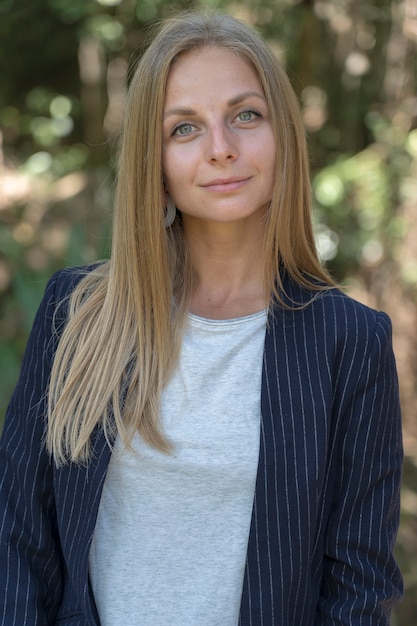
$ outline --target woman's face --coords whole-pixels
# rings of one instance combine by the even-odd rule
[[[184,53],[176,60],[171,68],[167,83],[163,125],[164,180],[167,191],[182,214],[185,225],[197,220],[226,223],[257,219],[265,210],[272,197],[275,174],[275,143],[267,103],[257,74],[249,63],[231,51],[219,48],[208,47]]]

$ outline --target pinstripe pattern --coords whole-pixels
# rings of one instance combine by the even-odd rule
[[[391,326],[387,316],[362,306],[335,290],[323,295],[303,311],[277,311],[266,333],[261,403],[262,415],[259,464],[241,606],[240,626],[381,626],[389,624],[390,607],[399,599],[402,589],[401,577],[391,554],[398,524],[400,478],[402,458],[400,417],[395,364],[391,346]],[[88,555],[110,452],[101,433],[94,437],[95,458],[88,467],[69,466],[60,470],[53,468],[42,446],[45,387],[57,339],[65,319],[62,306],[58,309],[52,333],[55,305],[71,290],[79,274],[68,269],[51,279],[34,324],[18,384],[10,404],[0,448],[0,623],[4,626],[59,624],[69,626],[93,626],[99,623],[88,579]],[[288,280],[287,293],[298,302],[309,296]]]

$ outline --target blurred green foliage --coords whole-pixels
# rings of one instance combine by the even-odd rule
[[[417,621],[417,426],[414,413],[417,400],[417,244],[417,65],[417,17],[413,0],[225,0],[200,2],[188,0],[0,0],[0,368],[0,409],[3,414],[17,377],[27,337],[48,276],[59,267],[87,263],[108,255],[112,198],[114,140],[117,136],[129,72],[145,40],[149,23],[186,8],[216,6],[248,21],[263,33],[288,71],[302,107],[311,156],[317,242],[320,253],[335,276],[369,304],[387,310],[393,319],[402,393],[406,454],[402,521],[397,552],[405,577],[408,595],[394,617],[396,626],[409,626]]]

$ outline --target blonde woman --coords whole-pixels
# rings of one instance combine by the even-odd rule
[[[402,454],[397,381],[388,316],[359,304],[340,292],[318,260],[312,232],[309,172],[304,132],[297,102],[286,75],[264,41],[248,27],[228,16],[189,14],[166,22],[141,58],[130,86],[120,147],[111,260],[91,268],[62,270],[51,278],[34,324],[18,384],[10,404],[1,443],[0,623],[4,626],[55,624],[70,626],[262,626],[387,625],[392,606],[402,594],[402,580],[391,552],[397,531]]]

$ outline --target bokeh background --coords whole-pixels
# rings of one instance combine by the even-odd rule
[[[165,0],[0,0],[0,410],[2,417],[17,377],[27,337],[48,276],[58,267],[83,264],[108,256],[111,219],[114,151],[130,69],[140,54],[149,24],[176,11],[190,8],[216,6],[250,22],[265,36],[286,68],[301,104],[309,142],[315,203],[315,229],[321,256],[335,276],[355,298],[389,313],[394,323],[394,344],[400,377],[404,425],[405,460],[401,525],[396,553],[406,582],[406,599],[395,612],[393,626],[417,625],[417,135],[417,0],[249,0],[209,2]]]

